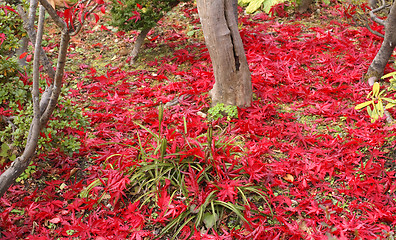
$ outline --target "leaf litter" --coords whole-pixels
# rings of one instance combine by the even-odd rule
[[[131,67],[125,64],[126,56],[117,57],[109,61],[118,50],[106,42],[89,48],[97,53],[86,54],[87,60],[77,54],[73,72],[69,72],[71,89],[70,97],[84,108],[84,114],[90,119],[91,128],[81,136],[82,148],[71,157],[55,152],[38,156],[38,161],[51,165],[35,173],[26,185],[16,184],[1,201],[0,225],[3,239],[153,239],[157,237],[184,239],[370,239],[393,237],[396,220],[394,153],[395,141],[395,127],[382,121],[371,123],[367,113],[354,110],[354,106],[365,98],[370,89],[360,81],[381,43],[365,29],[352,26],[346,22],[343,7],[336,5],[315,16],[324,20],[319,23],[302,23],[309,18],[280,19],[260,13],[253,16],[240,15],[240,30],[251,71],[254,94],[252,106],[238,111],[238,118],[228,122],[224,118],[211,123],[201,116],[209,109],[208,92],[214,82],[209,55],[200,33],[198,38],[191,38],[191,27],[181,32],[165,20],[161,20],[159,28],[150,34],[137,66]],[[196,26],[197,11],[189,6],[181,9],[185,21]],[[128,36],[111,33],[103,27],[92,33],[121,41],[130,41]],[[161,111],[161,106],[182,95],[177,104]],[[155,54],[159,47],[165,49],[165,53]]]

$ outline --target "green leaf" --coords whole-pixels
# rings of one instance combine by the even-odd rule
[[[7,143],[3,143],[1,146],[0,157],[8,157],[8,153],[9,147]]]
[[[157,134],[156,134],[146,127],[139,123],[135,121],[133,121],[133,123],[139,126],[144,129],[148,132],[154,137],[157,139],[159,139],[160,136]]]
[[[254,12],[258,10],[261,6],[265,0],[251,0],[247,8],[246,9],[246,13],[248,13],[249,14]]]
[[[355,107],[356,110],[362,109],[363,108],[371,104],[372,104],[373,101],[366,101],[366,102],[359,104],[356,106]]]
[[[251,226],[251,223],[245,219],[241,211],[239,210],[244,210],[244,207],[243,207],[236,205],[233,204],[229,202],[225,202],[217,200],[216,200],[213,202],[227,208],[233,212],[241,219],[247,223]],[[240,209],[238,209],[239,207]]]
[[[103,183],[99,180],[101,179],[97,179],[94,181],[84,189],[80,192],[80,197],[83,198],[87,198],[89,193],[93,188],[102,184]],[[102,179],[104,180],[104,181],[108,179],[106,178]]]
[[[187,36],[192,37],[195,33],[195,31],[190,31],[186,33]]]
[[[213,227],[218,219],[217,215],[216,214],[206,213],[205,212],[203,219],[203,221],[207,229],[209,229]]]
[[[184,212],[174,219],[168,224],[164,227],[159,235],[159,237],[161,237],[168,232],[174,227],[178,225],[179,224],[185,222],[182,220],[187,217],[189,213],[188,212]],[[190,217],[188,221],[188,222],[191,221],[192,218]]]

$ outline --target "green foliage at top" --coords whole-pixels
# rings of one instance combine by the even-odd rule
[[[133,30],[138,30],[149,29],[153,28],[160,19],[168,12],[174,7],[181,2],[187,2],[191,0],[112,0],[113,2],[111,12],[112,18],[111,25],[119,27],[120,30],[128,31]]]
[[[22,27],[22,21],[19,16],[15,13],[2,7],[6,6],[5,3],[0,2],[0,64],[0,83],[5,81],[6,79],[16,77],[19,69],[16,57],[10,57],[15,50],[19,47],[19,39],[27,34]],[[16,7],[8,5],[13,8]]]
[[[285,0],[238,0],[238,4],[241,6],[247,6],[245,11],[249,14],[253,13],[261,9],[265,12],[268,13],[269,13],[271,8],[275,5],[287,1]]]
[[[5,40],[0,46],[0,59],[9,54],[13,51],[17,49],[19,45],[19,39],[27,34],[23,31],[22,21],[19,16],[15,13],[4,8],[3,7],[7,5],[3,2],[0,2],[0,33],[5,35]],[[9,6],[15,9],[15,6],[9,5]],[[1,39],[0,42],[1,44]],[[1,66],[1,61],[0,64]]]

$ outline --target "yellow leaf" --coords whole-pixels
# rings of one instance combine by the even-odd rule
[[[385,109],[389,109],[395,106],[396,104],[396,103],[388,103],[385,108]]]
[[[390,73],[389,73],[381,77],[381,79],[383,79],[394,76],[395,74],[396,76],[396,72],[392,72]]]
[[[378,97],[379,92],[380,88],[380,86],[378,82],[375,82],[373,86],[373,90],[372,91],[374,96],[377,97]]]
[[[367,106],[371,104],[372,104],[373,101],[368,101],[357,105],[356,107],[355,105],[355,109],[358,110]]]
[[[238,4],[243,5],[247,4],[251,2],[251,0],[238,0]]]
[[[378,112],[378,115],[381,117],[383,117],[384,113],[384,108],[382,102],[383,101],[378,101],[377,105],[376,103],[376,108]]]
[[[370,107],[371,106],[367,106],[367,111],[369,116],[372,117],[372,111]]]
[[[246,9],[246,13],[248,13],[249,14],[254,12],[258,10],[261,6],[265,0],[251,0],[247,8]]]

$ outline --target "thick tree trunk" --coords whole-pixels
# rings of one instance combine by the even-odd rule
[[[250,106],[252,97],[252,89],[250,72],[242,42],[238,29],[237,16],[237,0],[197,0],[198,10],[207,47],[212,61],[215,79],[215,83],[210,93],[212,100],[212,107],[219,103],[223,103],[226,105],[234,105],[240,107]]]
[[[393,4],[390,12],[386,20],[385,25],[385,33],[383,42],[380,49],[369,67],[364,80],[369,80],[369,82],[378,81],[383,74],[385,67],[389,60],[396,45],[396,9],[395,4]]]

